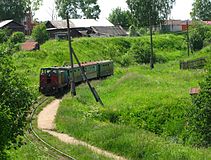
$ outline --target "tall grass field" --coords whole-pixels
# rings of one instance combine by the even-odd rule
[[[103,107],[96,103],[86,84],[82,84],[76,88],[77,96],[73,98],[70,94],[65,95],[59,109],[56,119],[56,129],[60,132],[66,133],[79,139],[132,160],[136,160],[140,159],[151,160],[157,159],[161,160],[188,160],[211,159],[211,148],[198,148],[192,145],[193,141],[188,122],[189,114],[193,108],[192,101],[189,91],[191,87],[197,87],[199,83],[207,72],[203,70],[179,70],[179,60],[186,60],[191,58],[186,56],[186,44],[184,36],[167,35],[154,35],[155,58],[155,70],[150,70],[148,63],[150,52],[149,44],[150,40],[148,36],[133,38],[126,37],[122,38],[87,38],[73,39],[73,47],[80,60],[84,62],[111,59],[114,61],[115,70],[114,75],[102,80],[96,80],[91,82],[98,92],[105,106]],[[19,74],[24,75],[28,80],[33,92],[38,96],[39,76],[40,67],[59,66],[69,63],[68,41],[64,41],[50,40],[41,46],[41,51],[27,52],[23,51],[15,53],[13,57]],[[193,58],[209,55],[210,51],[209,46],[191,56]]]

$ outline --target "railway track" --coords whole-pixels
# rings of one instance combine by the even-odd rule
[[[32,144],[37,148],[46,154],[47,156],[53,158],[51,159],[68,160],[76,160],[75,158],[67,154],[53,146],[47,142],[37,133],[33,127],[33,119],[36,113],[37,109],[49,99],[50,98],[44,97],[46,98],[41,99],[34,107],[31,113],[30,117],[30,121],[28,130],[24,137],[25,137],[28,142]]]

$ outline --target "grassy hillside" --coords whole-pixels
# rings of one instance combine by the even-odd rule
[[[81,61],[92,61],[106,59],[110,59],[114,60],[116,66],[120,66],[125,65],[134,64],[134,57],[137,50],[144,48],[144,52],[149,50],[148,44],[149,42],[149,37],[131,38],[126,37],[124,38],[91,38],[73,39],[73,46],[76,53]],[[61,41],[51,40],[42,45],[40,51],[27,52],[23,51],[19,52],[14,55],[14,60],[17,67],[17,71],[29,79],[30,86],[32,86],[34,91],[37,93],[38,84],[39,80],[39,72],[41,67],[60,66],[69,62],[69,56],[68,41]],[[184,39],[182,36],[166,35],[160,35],[155,37],[155,51],[158,56],[157,60],[161,62],[171,60],[182,57],[184,53]]]
[[[188,145],[191,141],[191,136],[188,131],[188,125],[187,121],[189,112],[192,108],[191,101],[189,94],[189,89],[198,85],[204,74],[203,70],[189,71],[183,71],[179,70],[179,59],[187,59],[185,48],[185,41],[182,36],[166,35],[159,35],[154,37],[155,45],[156,61],[155,70],[149,70],[149,65],[138,64],[148,58],[149,54],[149,37],[129,38],[91,38],[73,39],[73,46],[76,53],[81,61],[90,61],[106,59],[112,59],[115,63],[115,75],[102,81],[92,81],[105,104],[104,109],[95,103],[86,85],[82,85],[77,88],[77,97],[73,99],[70,95],[67,95],[62,103],[56,120],[57,124],[57,129],[62,132],[72,135],[80,139],[87,141],[92,144],[132,159],[211,159],[210,149],[201,149],[193,148]],[[52,40],[47,42],[41,46],[41,51],[27,52],[19,52],[14,55],[14,60],[17,66],[17,71],[29,79],[29,83],[33,90],[38,96],[39,71],[41,67],[58,66],[68,63],[69,59],[68,42]],[[210,51],[204,51],[202,55]]]
[[[71,95],[67,95],[64,99],[59,110],[56,121],[58,130],[89,142],[95,145],[122,155],[131,159],[207,159],[211,158],[209,150],[198,149],[183,145],[184,139],[190,136],[185,129],[187,124],[188,114],[191,109],[191,98],[189,94],[189,89],[194,86],[197,86],[198,81],[202,78],[203,72],[197,71],[180,71],[177,63],[174,62],[163,65],[160,64],[155,66],[155,70],[151,71],[145,66],[136,66],[125,69],[121,69],[116,71],[114,76],[102,81],[92,81],[93,85],[97,88],[105,105],[104,109],[95,103],[93,98],[86,85],[83,85],[77,88],[77,97],[73,99]]]

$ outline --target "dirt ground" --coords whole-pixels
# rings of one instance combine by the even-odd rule
[[[69,135],[56,132],[55,129],[55,123],[54,123],[58,108],[61,101],[62,100],[56,99],[48,105],[39,113],[38,118],[38,128],[42,130],[44,132],[46,132],[55,137],[56,137],[62,141],[62,142],[74,145],[80,145],[84,146],[88,148],[94,152],[98,154],[100,154],[112,159],[117,160],[126,160],[125,158],[106,151],[99,148],[93,146],[85,142],[78,140],[73,137],[70,137]]]

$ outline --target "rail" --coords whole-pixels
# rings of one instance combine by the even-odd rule
[[[34,114],[35,116],[36,111],[38,108],[39,107],[45,102],[49,99],[48,98],[44,98],[41,102],[38,102],[38,103],[34,108],[30,116],[29,130],[30,128],[29,132],[32,133],[35,138],[41,142],[42,142],[42,144],[50,150],[56,152],[57,154],[57,156],[63,156],[61,157],[66,158],[72,160],[76,160],[76,159],[60,150],[56,148],[50,144],[40,137],[36,131],[34,130],[32,122],[33,120]],[[27,139],[29,139],[28,137]],[[26,135],[25,136],[26,138]]]

